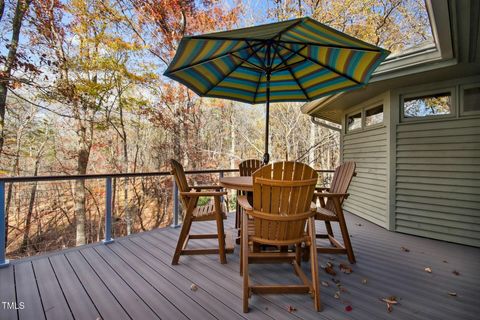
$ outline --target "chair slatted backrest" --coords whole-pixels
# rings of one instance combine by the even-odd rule
[[[268,219],[259,218],[254,216],[255,233],[255,237],[270,240],[275,240],[286,241],[299,238],[303,235],[307,218],[306,214],[309,214],[311,202],[317,181],[318,175],[314,169],[305,164],[297,162],[277,162],[262,167],[253,174],[253,208],[255,212],[269,215]],[[299,219],[291,221],[281,221],[281,216],[291,216],[294,215],[299,215]],[[280,221],[276,221],[274,217],[280,217]]]
[[[172,169],[171,174],[174,176],[176,184],[180,192],[188,192],[192,190],[188,184],[183,166],[177,161],[171,158],[170,162]],[[183,196],[181,196],[181,199],[184,206],[187,207],[187,203]]]
[[[356,166],[355,162],[351,161],[347,161],[342,164],[336,168],[334,174],[329,191],[331,193],[347,193],[349,186],[354,175]],[[334,212],[334,206],[333,201],[330,197],[326,203],[326,208]],[[344,199],[342,197],[341,204],[342,204]]]
[[[248,159],[243,161],[239,164],[239,168],[240,176],[252,176],[252,174],[260,168],[262,167],[262,161],[261,161],[257,159]]]

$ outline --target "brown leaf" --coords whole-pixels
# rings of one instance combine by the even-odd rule
[[[336,273],[332,267],[326,266],[328,267],[324,267],[326,268],[324,269],[326,273],[331,275],[334,276],[336,275]]]
[[[457,276],[461,275],[460,274],[457,270],[455,270],[451,272],[453,273],[453,274]]]
[[[298,310],[294,307],[290,305],[287,307],[287,311],[290,313],[295,312],[293,311],[297,311]]]
[[[340,282],[341,281],[334,278],[331,278],[331,279],[335,284],[339,284]]]
[[[335,259],[336,258],[332,257],[327,258],[332,261],[335,260]]]
[[[340,291],[336,291],[334,295],[334,297],[335,299],[339,299],[340,297]]]
[[[425,269],[424,270],[429,273],[432,273],[432,269],[429,267],[425,267]]]
[[[362,280],[362,284],[367,284],[367,279],[366,278]]]
[[[190,290],[195,292],[196,291],[198,290],[198,286],[197,285],[192,283],[190,287]]]
[[[353,271],[351,267],[343,264],[340,264],[339,267],[341,271],[342,272],[348,274],[352,273],[352,271]]]
[[[325,287],[329,287],[329,283],[325,281],[321,281],[321,285]]]
[[[328,267],[333,268],[333,264],[331,262],[327,262],[326,267]]]
[[[410,249],[407,248],[402,246],[401,249],[402,251],[406,252],[410,252]]]
[[[393,308],[391,304],[387,303],[387,310],[389,313],[393,311]]]
[[[443,260],[443,263],[448,263],[448,261],[447,260]]]
[[[447,293],[451,296],[457,296],[457,293],[455,292],[449,292]]]
[[[381,300],[387,303],[392,305],[397,304],[399,303],[395,300],[390,299],[386,298],[385,298]]]

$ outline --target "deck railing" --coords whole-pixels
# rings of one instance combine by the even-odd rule
[[[9,262],[6,258],[6,237],[6,225],[5,204],[6,185],[17,183],[30,183],[60,181],[85,180],[105,179],[105,203],[104,239],[101,241],[105,244],[113,242],[112,234],[112,230],[113,182],[117,179],[122,178],[126,179],[130,178],[161,177],[166,177],[170,176],[170,172],[149,172],[147,173],[123,173],[101,174],[75,175],[33,176],[11,177],[0,177],[0,268],[8,266]],[[180,226],[180,210],[178,189],[173,178],[172,178],[173,210],[173,222],[170,227],[176,227]],[[192,170],[184,172],[188,175],[205,175],[218,174],[219,179],[227,173],[233,173],[238,172],[238,169],[209,169],[207,170]],[[332,173],[334,170],[317,170],[319,173],[326,174]],[[324,179],[325,182],[330,179]]]

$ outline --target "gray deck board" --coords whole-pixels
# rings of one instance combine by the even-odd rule
[[[96,319],[101,316],[98,311],[77,277],[76,277],[72,268],[64,255],[57,255],[50,258],[51,265],[55,271],[56,276],[65,296],[66,300],[73,302],[69,304],[74,318],[79,319]]]
[[[41,320],[45,318],[44,312],[34,273],[33,272],[32,264],[29,260],[25,262],[17,263],[12,266],[15,271],[15,279],[17,298],[17,303],[24,302],[24,308],[18,310],[19,320],[37,319]],[[1,289],[0,291],[3,291],[3,283],[0,283]],[[4,312],[0,309],[0,313]],[[4,272],[1,269],[0,272]]]
[[[1,302],[0,309],[3,310],[1,319],[10,320],[17,319],[17,315],[15,291],[15,287],[14,272],[13,268],[7,268],[5,272],[0,272],[0,282],[1,286],[0,295],[0,304]],[[7,303],[9,304],[7,307]]]
[[[110,245],[100,244],[71,249],[33,258],[28,258],[12,262],[12,266],[0,270],[0,299],[25,303],[25,309],[15,311],[0,309],[0,319],[42,319],[46,313],[47,318],[108,319],[263,319],[476,319],[480,313],[480,249],[387,231],[358,217],[348,214],[347,219],[357,260],[350,275],[339,272],[338,264],[348,262],[345,256],[319,254],[319,263],[333,262],[337,274],[334,278],[320,270],[320,280],[329,282],[329,287],[321,287],[322,313],[314,312],[312,300],[308,295],[254,295],[250,300],[250,313],[242,313],[242,279],[239,274],[239,246],[235,250],[235,254],[227,256],[228,264],[221,266],[217,255],[181,256],[179,265],[171,266],[171,259],[180,229],[160,229],[117,239]],[[287,283],[298,281],[289,265],[262,265],[251,265],[252,281],[264,283],[280,282]],[[389,314],[380,298],[395,295],[400,303]],[[215,223],[200,223],[193,227],[199,234],[215,230]],[[342,292],[339,300],[334,297],[337,287],[331,278],[339,282],[348,292]],[[192,247],[206,247],[216,243],[191,241]],[[226,221],[226,228],[232,228],[233,218]],[[193,292],[189,286],[195,282],[199,289]],[[302,267],[310,275],[309,264],[304,263]],[[292,306],[298,310],[289,314],[287,307]],[[348,304],[354,309],[350,312],[344,310]],[[425,272],[425,267],[431,267],[432,273]],[[457,292],[457,297],[451,296],[447,292]],[[319,223],[316,229],[323,230],[323,226]],[[409,252],[402,251],[401,247],[409,248]],[[461,274],[453,274],[454,269]]]
[[[70,308],[66,300],[48,259],[39,259],[32,262],[33,267],[36,279],[42,279],[42,281],[37,281],[38,287],[42,301],[43,307],[47,320],[64,319],[66,320],[73,319]]]

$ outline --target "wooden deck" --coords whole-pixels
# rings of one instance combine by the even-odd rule
[[[322,286],[321,297],[324,311],[315,313],[311,299],[306,295],[279,295],[253,296],[250,303],[251,313],[242,314],[241,282],[237,247],[234,255],[228,255],[228,265],[221,265],[216,255],[181,257],[178,267],[170,264],[179,230],[166,228],[122,238],[109,245],[98,244],[76,248],[28,259],[14,261],[8,268],[0,269],[0,319],[143,319],[365,319],[478,319],[480,312],[480,249],[389,232],[348,213],[347,219],[357,260],[352,274],[342,274],[337,264],[348,261],[344,257],[324,255],[319,256],[320,265],[332,261],[338,276],[333,277],[321,271],[321,281],[328,281],[329,287]],[[295,279],[289,266],[255,265],[251,270],[256,280],[271,281],[287,281]],[[399,302],[390,314],[379,298],[395,295]],[[214,229],[214,223],[203,223],[196,230],[203,231]],[[332,279],[338,280],[343,289],[338,300],[334,296],[339,289]],[[10,310],[6,302],[16,302],[17,310]],[[190,289],[193,283],[199,288],[195,291]],[[231,215],[227,225],[231,227],[233,220]],[[425,271],[426,266],[432,268],[431,274]],[[347,305],[353,307],[349,313],[345,309]],[[288,306],[297,310],[289,313]],[[447,292],[455,292],[458,296],[452,296]],[[403,251],[401,247],[408,248],[409,252]]]

